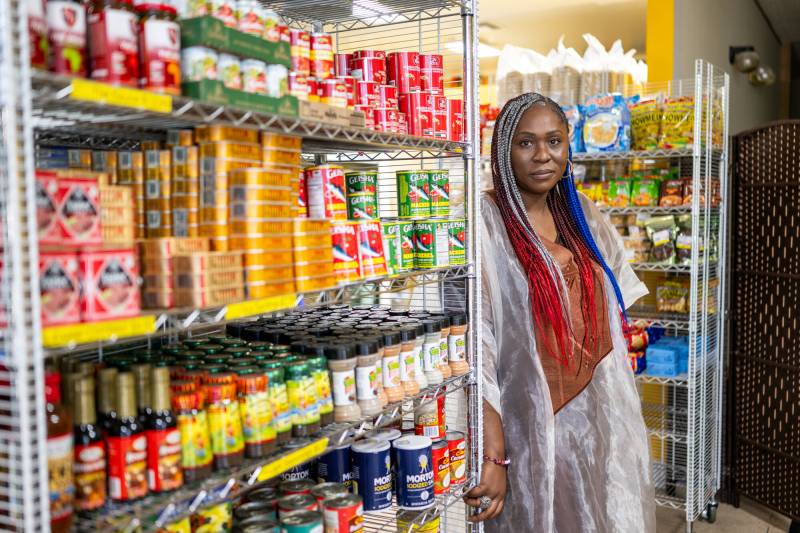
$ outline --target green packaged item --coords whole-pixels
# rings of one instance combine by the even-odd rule
[[[378,205],[378,172],[349,172],[345,173],[346,194],[348,217],[351,220],[373,220],[379,218]]]
[[[676,256],[675,251],[675,239],[678,229],[674,215],[651,217],[645,224],[647,235],[651,242],[651,262],[662,264],[674,264]]]
[[[400,259],[400,254],[399,223],[395,221],[383,220],[381,224],[383,237],[384,249],[386,260],[387,275],[394,275],[398,273],[398,263]]]
[[[451,219],[448,226],[449,260],[450,266],[463,265],[466,263],[466,219]]]
[[[427,170],[416,170],[412,171],[396,171],[397,187],[398,214],[400,218],[420,217],[425,217],[430,216],[431,212],[430,183],[430,176]]]
[[[610,207],[626,207],[630,206],[631,190],[631,180],[627,178],[615,178],[610,181],[608,189],[607,202]]]
[[[449,171],[446,169],[438,169],[436,170],[428,170],[429,180],[430,202],[430,212],[431,216],[449,216]]]
[[[639,179],[632,182],[630,196],[631,204],[635,206],[654,206],[658,205],[661,180],[653,179]]]
[[[399,226],[400,254],[398,257],[398,272],[408,271],[414,268],[415,264],[415,233],[414,222],[410,221],[400,221],[398,225]]]
[[[415,268],[435,268],[449,266],[448,221],[441,219],[428,219],[430,220],[415,221],[414,226],[415,251],[414,260],[414,264]]]

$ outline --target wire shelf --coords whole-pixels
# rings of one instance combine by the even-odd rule
[[[647,206],[610,207],[599,207],[600,211],[609,215],[651,215],[655,216],[662,215],[669,215],[690,214],[692,209],[690,205],[682,205],[673,207]]]
[[[443,12],[470,8],[470,2],[455,0],[335,0],[322,3],[311,0],[261,0],[265,6],[278,12],[287,23],[294,24],[336,24],[345,29],[357,29],[396,24],[406,22],[434,18]]]
[[[652,158],[671,158],[692,157],[694,154],[694,150],[690,148],[688,149],[672,149],[668,150],[662,149],[657,150],[639,151],[609,152],[600,152],[596,153],[578,152],[573,154],[573,162],[579,163],[580,162],[618,160],[645,159]]]
[[[643,384],[651,384],[671,386],[682,387],[686,387],[688,384],[688,374],[683,374],[673,377],[662,377],[650,375],[646,373],[639,374],[635,376],[636,381]]]

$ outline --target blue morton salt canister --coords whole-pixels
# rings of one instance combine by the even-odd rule
[[[371,439],[367,439],[354,443],[351,448],[353,471],[353,478],[357,493],[362,497],[364,512],[377,511],[390,507],[392,502],[392,479],[390,453],[390,445],[387,441]]]
[[[434,469],[432,463],[432,442],[430,438],[422,436],[411,435],[395,440],[393,444],[397,462],[396,468],[397,472],[396,489],[398,508],[411,510],[428,508],[434,504]]]
[[[334,449],[320,458],[317,464],[317,470],[318,482],[323,483],[330,482],[341,483],[350,488],[352,484],[351,454],[350,445],[345,445]]]

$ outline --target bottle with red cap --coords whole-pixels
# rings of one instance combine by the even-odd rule
[[[73,430],[71,418],[66,407],[61,404],[61,375],[55,371],[48,371],[45,377],[45,388],[47,423],[47,451],[50,506],[50,528],[53,533],[69,532],[72,526],[73,518],[74,486],[73,479]]]

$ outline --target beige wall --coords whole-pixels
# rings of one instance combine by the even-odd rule
[[[694,59],[701,58],[708,60],[716,66],[724,68],[731,74],[730,129],[731,135],[778,118],[778,93],[777,84],[770,87],[753,87],[745,75],[734,71],[728,61],[728,48],[732,45],[753,45],[760,55],[762,63],[771,66],[777,75],[779,64],[779,45],[761,14],[752,0],[675,0],[675,47],[674,62],[675,78],[689,78],[694,76]]]

